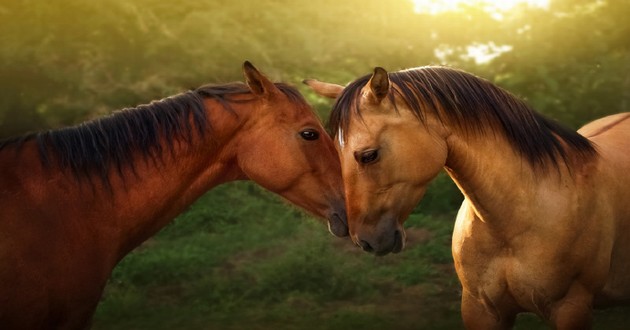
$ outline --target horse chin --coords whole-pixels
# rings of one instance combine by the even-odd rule
[[[349,229],[348,231],[347,221],[344,222],[345,216],[334,213],[329,217],[328,222],[328,228],[330,233],[337,237],[345,237],[349,235]]]

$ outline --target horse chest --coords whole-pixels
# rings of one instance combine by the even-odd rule
[[[549,309],[551,303],[564,295],[574,279],[575,269],[569,266],[569,260],[560,253],[550,253],[548,249],[543,249],[542,238],[535,238],[524,248],[516,248],[508,241],[496,236],[494,232],[463,205],[456,222],[453,237],[453,255],[457,273],[464,289],[478,299],[484,301],[484,305],[490,307],[508,303],[533,312],[542,313]]]

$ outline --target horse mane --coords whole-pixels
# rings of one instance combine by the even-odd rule
[[[68,168],[78,177],[89,177],[93,173],[98,173],[105,184],[109,184],[108,172],[114,167],[122,177],[124,166],[130,166],[134,169],[135,153],[140,152],[144,159],[160,160],[163,152],[172,152],[178,143],[192,144],[194,132],[202,136],[211,130],[210,123],[207,119],[203,99],[210,98],[217,100],[226,110],[235,114],[230,106],[230,102],[244,102],[229,99],[231,95],[252,93],[244,83],[233,83],[224,85],[205,85],[193,90],[135,107],[122,109],[109,115],[79,124],[75,126],[27,134],[0,141],[0,151],[10,146],[14,146],[18,152],[22,145],[29,140],[36,140],[41,160],[45,167],[50,167],[54,162],[61,168]],[[305,102],[300,93],[292,86],[281,83],[274,84],[293,102]]]
[[[438,67],[424,67],[390,73],[391,91],[388,96],[397,111],[395,97],[399,96],[420,121],[425,122],[426,111],[433,113],[442,123],[454,125],[466,133],[488,133],[488,129],[502,131],[508,141],[526,160],[536,170],[546,171],[550,166],[557,168],[562,160],[570,170],[570,164],[574,164],[575,159],[569,156],[577,156],[578,162],[592,158],[597,152],[589,140],[579,134],[536,112],[523,101],[505,90],[483,79],[457,69]],[[329,127],[332,132],[347,131],[350,116],[355,113],[360,117],[359,102],[362,88],[368,83],[371,75],[366,75],[349,84],[335,102],[330,116]]]

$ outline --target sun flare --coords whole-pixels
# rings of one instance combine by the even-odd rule
[[[420,13],[432,14],[433,15],[449,11],[454,11],[466,6],[471,6],[480,8],[492,14],[498,18],[502,13],[511,10],[520,5],[524,5],[532,7],[548,8],[549,4],[549,0],[410,0],[413,2],[415,12]]]
[[[439,15],[446,12],[463,10],[472,7],[486,11],[495,21],[502,21],[507,13],[511,11],[517,10],[523,6],[532,8],[549,9],[549,4],[550,0],[411,0],[414,6],[414,11],[419,14]],[[501,54],[512,50],[512,46],[491,43],[473,43],[467,46],[465,53],[460,56],[461,59],[468,60],[472,60],[478,64],[483,64],[488,63]],[[435,49],[435,56],[445,63],[447,58],[453,54],[453,50],[449,47],[444,45]]]

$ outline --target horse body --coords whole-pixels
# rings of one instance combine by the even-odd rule
[[[341,162],[347,201],[348,221],[351,238],[366,251],[380,255],[399,252],[404,244],[403,223],[423,195],[428,183],[444,168],[461,190],[465,197],[457,216],[453,234],[452,249],[457,274],[462,284],[462,316],[467,329],[506,329],[512,326],[519,312],[532,312],[549,321],[558,329],[588,328],[591,323],[593,306],[619,303],[630,299],[630,261],[627,256],[630,244],[630,114],[613,115],[586,125],[577,134],[539,115],[515,97],[488,82],[461,71],[437,67],[427,67],[390,73],[377,67],[373,74],[358,79],[345,87],[310,81],[306,83],[321,94],[338,96],[330,120]]]
[[[504,328],[512,325],[516,313],[526,311],[537,313],[560,328],[589,325],[593,302],[617,303],[630,297],[627,273],[628,259],[623,256],[629,251],[627,228],[630,224],[628,198],[630,159],[626,160],[625,172],[605,158],[608,153],[619,154],[618,144],[614,144],[614,151],[603,141],[596,142],[598,157],[576,164],[569,170],[560,166],[559,172],[552,171],[542,177],[523,165],[510,146],[499,140],[484,141],[480,144],[466,143],[465,149],[450,148],[447,169],[466,197],[457,216],[453,234],[453,255],[457,272],[463,287],[462,312],[468,328]],[[474,154],[474,160],[463,166],[450,167],[448,163],[462,164],[456,160],[463,154]]]
[[[111,172],[109,189],[95,178],[92,183],[84,180],[78,183],[72,174],[44,167],[39,161],[31,161],[40,157],[34,141],[28,141],[21,147],[17,157],[9,150],[2,153],[0,180],[5,184],[0,195],[0,208],[3,212],[0,230],[6,236],[0,241],[2,290],[0,300],[0,321],[7,329],[18,328],[36,329],[50,327],[68,329],[83,328],[95,308],[112,269],[123,256],[159,230],[204,192],[222,182],[244,177],[236,167],[221,161],[221,155],[215,155],[215,149],[206,147],[174,153],[161,163],[148,162],[138,155],[134,162],[136,175],[127,168],[122,177]],[[210,141],[206,141],[194,145],[207,146],[225,141]],[[215,103],[210,109],[220,106]],[[207,163],[198,161],[203,158]]]
[[[0,319],[1,329],[79,329],[87,327],[112,269],[130,251],[163,227],[206,191],[219,184],[233,180],[250,179],[320,217],[328,218],[334,234],[343,235],[344,204],[337,157],[331,140],[310,108],[293,88],[271,83],[247,62],[244,70],[249,85],[220,86],[200,89],[194,93],[205,97],[181,95],[144,107],[122,111],[109,119],[70,129],[64,138],[65,130],[6,143],[0,151]],[[95,138],[71,139],[66,136],[87,137],[104,132],[112,139]],[[192,106],[205,113],[199,116],[183,111]],[[111,126],[123,126],[123,132],[111,133]],[[86,159],[85,148],[99,157]],[[78,153],[72,150],[60,151],[67,146],[80,149]],[[155,125],[141,124],[154,119]],[[135,116],[142,120],[128,120]]]

